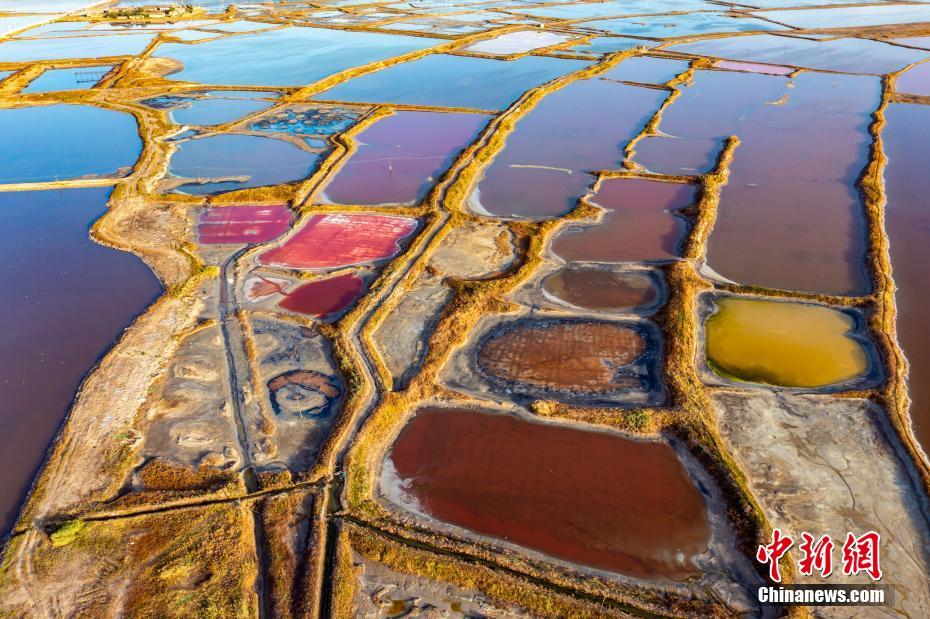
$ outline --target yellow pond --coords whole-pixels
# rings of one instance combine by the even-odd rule
[[[731,298],[715,299],[717,310],[706,320],[706,351],[710,364],[717,372],[739,380],[789,387],[821,387],[849,380],[864,374],[868,368],[868,358],[861,343],[848,336],[854,328],[854,319],[845,313],[821,306],[795,303]]]

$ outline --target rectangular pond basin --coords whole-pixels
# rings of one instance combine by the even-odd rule
[[[600,76],[605,79],[651,84],[665,84],[689,69],[689,63],[685,61],[647,56],[634,56],[623,60],[617,65]]]
[[[263,86],[298,86],[312,83],[344,70],[401,55],[438,44],[438,39],[304,27],[291,27],[283,29],[214,40],[194,45],[175,43],[161,45],[156,51],[158,57],[171,58],[183,63],[183,69],[171,76],[176,79],[211,84]]]
[[[281,245],[265,251],[257,258],[260,264],[296,269],[330,269],[387,259],[399,253],[401,241],[413,233],[417,226],[417,220],[412,218],[359,214],[319,214],[311,217],[300,230]]]
[[[528,90],[568,73],[578,70],[590,64],[585,61],[529,56],[510,61],[435,54],[354,78],[316,95],[317,99],[337,101],[369,103],[388,103],[487,110],[503,110]]]
[[[905,4],[903,5],[886,5],[854,7],[798,9],[779,11],[767,11],[757,13],[762,17],[798,28],[809,29],[828,29],[870,27],[884,25],[918,23],[930,21],[930,6],[918,4]],[[803,2],[798,4],[803,6]]]
[[[927,52],[866,39],[852,38],[819,41],[796,37],[760,34],[727,38],[718,38],[679,44],[668,47],[670,51],[735,60],[785,65],[824,70],[855,73],[882,74],[895,71],[927,57]]]
[[[658,135],[638,142],[633,160],[654,172],[673,174],[705,173],[712,168],[727,136],[736,135],[741,141],[733,156],[728,183],[722,188],[717,216],[708,245],[708,267],[726,280],[775,288],[835,294],[854,294],[866,291],[869,286],[864,269],[865,241],[864,211],[855,184],[867,161],[871,138],[868,132],[871,115],[880,102],[880,81],[874,77],[830,75],[806,72],[792,79],[741,72],[699,71],[690,87],[683,88],[681,97],[663,114]]]
[[[9,40],[0,44],[0,62],[23,62],[43,60],[97,58],[124,56],[133,56],[142,52],[153,40],[154,35],[150,33],[137,33],[139,34],[84,36],[62,38]]]
[[[486,536],[501,539],[565,561],[639,578],[685,580],[699,574],[692,558],[707,551],[710,535],[706,503],[671,447],[663,443],[632,440],[612,434],[528,421],[512,415],[467,410],[426,408],[417,412],[395,441],[382,470],[381,491],[407,510]]]
[[[0,109],[0,135],[4,136],[0,144],[0,183],[20,183],[43,182],[98,175],[112,175],[127,171],[135,164],[142,147],[135,120],[131,115],[91,106],[59,104],[55,105]],[[27,145],[41,145],[41,147],[24,147]]]
[[[113,69],[113,65],[101,65],[95,66],[74,68],[45,70],[39,77],[35,79],[25,88],[19,92],[25,93],[39,93],[76,90],[92,88],[108,73]]]
[[[930,62],[925,62],[911,68],[899,75],[895,83],[895,89],[898,93],[930,97]]]
[[[198,99],[188,99],[186,103],[172,109],[170,115],[174,122],[181,125],[207,126],[224,124],[265,109],[271,106],[272,102],[260,99],[226,98],[221,96]]]
[[[788,30],[785,26],[759,19],[734,17],[720,13],[697,12],[688,14],[633,17],[584,22],[577,26],[600,30],[619,35],[658,38],[672,38],[696,35],[735,32]]]
[[[357,148],[324,188],[320,200],[325,203],[358,205],[411,204],[420,201],[463,149],[475,139],[491,117],[479,114],[399,111],[365,128],[355,139]]]
[[[680,247],[688,228],[686,218],[675,212],[694,203],[697,194],[695,185],[628,178],[603,179],[591,202],[608,210],[597,224],[570,227],[559,233],[552,242],[552,252],[566,261],[601,262],[605,263],[633,261],[656,262],[674,260],[680,256]]]
[[[201,213],[198,223],[198,232],[199,242],[203,244],[250,244],[267,242],[275,238],[287,230],[293,218],[293,212],[285,205],[243,205],[241,206],[215,207],[204,209]]]
[[[896,335],[909,364],[908,395],[911,400],[910,415],[917,436],[925,452],[930,453],[930,331],[927,327],[927,310],[930,305],[930,291],[925,265],[930,264],[930,211],[927,207],[930,194],[930,152],[926,149],[930,141],[930,106],[894,102],[885,109],[886,125],[882,133],[888,164],[885,173],[887,200],[885,211],[885,225],[888,235],[894,281],[897,316]]]
[[[549,6],[539,6],[522,9],[510,9],[514,12],[534,16],[559,19],[591,19],[603,17],[698,10],[703,10],[719,8],[718,5],[710,4],[702,0],[670,0],[659,3],[646,3],[633,0],[609,0],[605,2],[571,2]]]
[[[126,327],[162,291],[158,279],[138,257],[97,244],[88,237],[89,226],[105,212],[109,188],[0,192],[0,208],[4,219],[0,231],[0,284],[5,299],[0,304],[0,319],[6,327],[0,334],[0,421],[5,429],[0,435],[0,465],[5,473],[0,481],[0,514],[4,536],[9,529],[25,494],[83,378]]]
[[[321,157],[319,153],[304,150],[287,141],[250,135],[222,134],[180,142],[178,151],[173,154],[170,161],[169,172],[172,176],[180,178],[177,191],[198,195],[214,194],[243,188],[269,186],[300,181],[309,176],[316,167]]]
[[[532,218],[555,217],[569,212],[595,181],[590,171],[617,168],[624,157],[623,148],[645,125],[668,95],[667,91],[632,86],[595,78],[574,82],[546,96],[527,115],[520,119],[507,137],[505,146],[485,171],[469,199],[472,210],[493,215]]]
[[[505,55],[526,53],[538,49],[560,44],[569,40],[571,36],[563,33],[540,31],[519,31],[505,34],[489,39],[479,41],[465,48],[464,51],[494,55]]]

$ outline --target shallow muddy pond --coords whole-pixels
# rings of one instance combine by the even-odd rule
[[[306,27],[292,27],[283,29],[220,39],[193,45],[175,43],[159,45],[155,55],[183,62],[184,68],[170,77],[176,79],[211,84],[266,86],[307,85],[341,71],[369,63],[383,60],[437,44],[438,40],[422,37],[413,37]]]
[[[886,125],[882,133],[886,152],[889,159],[885,174],[887,197],[885,221],[893,270],[897,317],[896,334],[909,364],[908,395],[911,400],[910,415],[918,437],[925,451],[930,452],[930,331],[927,327],[927,312],[930,302],[926,265],[930,263],[930,211],[927,200],[930,190],[930,152],[926,149],[930,141],[930,106],[911,104],[890,104],[885,111]]]
[[[476,364],[482,374],[501,384],[517,383],[544,390],[589,394],[604,394],[627,388],[640,388],[640,379],[630,366],[644,353],[648,344],[643,333],[635,327],[616,323],[579,320],[527,320],[503,325],[487,336],[478,349]]]
[[[594,182],[591,171],[616,168],[624,158],[623,147],[639,132],[668,95],[666,91],[632,86],[595,78],[575,82],[543,98],[516,126],[507,139],[505,146],[486,170],[470,198],[470,204],[474,210],[500,216],[542,218],[559,216],[571,210]]]
[[[597,224],[568,228],[558,234],[552,242],[552,251],[561,258],[571,261],[610,262],[636,261],[657,262],[672,260],[679,257],[679,247],[687,231],[686,219],[675,211],[693,205],[697,195],[696,185],[629,178],[604,179],[590,202],[609,210]]]
[[[809,388],[825,387],[861,378],[870,370],[870,360],[863,341],[849,336],[854,333],[861,337],[857,321],[848,313],[819,305],[729,297],[719,297],[712,300],[716,310],[705,321],[706,353],[711,367],[723,375],[737,380],[788,387]]]
[[[317,165],[320,158],[318,153],[306,151],[286,141],[249,135],[223,134],[183,142],[171,158],[169,172],[172,176],[191,180],[182,184],[177,191],[199,195],[212,194],[244,188],[268,186],[299,181],[310,175]]]
[[[588,65],[587,61],[569,60],[530,56],[511,61],[434,54],[357,77],[318,94],[316,98],[324,100],[371,103],[388,103],[495,110],[504,109],[526,91],[560,76],[580,69]]]
[[[4,136],[0,144],[0,183],[17,183],[44,182],[89,176],[114,174],[121,170],[126,171],[134,165],[142,147],[135,120],[131,115],[90,106],[64,104],[0,110],[0,135]],[[23,148],[24,144],[41,145],[41,148]],[[107,140],[100,139],[103,134]]]
[[[91,224],[105,212],[109,188],[0,193],[0,206],[5,222],[0,228],[0,253],[4,267],[0,272],[4,300],[0,305],[0,319],[6,327],[0,334],[0,367],[4,376],[0,386],[0,417],[5,431],[0,434],[0,464],[4,472],[0,486],[0,514],[4,534],[10,526],[22,499],[84,375],[120,335],[123,329],[162,291],[158,280],[138,257],[97,244],[87,236]]]
[[[576,307],[593,310],[611,310],[640,309],[652,306],[660,296],[654,278],[644,273],[636,272],[620,272],[592,267],[568,266],[546,277],[541,284],[542,290],[547,294],[563,302]]]
[[[411,204],[420,200],[465,147],[474,140],[489,120],[488,116],[476,114],[398,111],[368,127],[354,138],[358,148],[338,170],[333,178],[323,189],[322,202],[354,205]]]
[[[408,509],[477,533],[502,539],[566,561],[639,578],[686,579],[699,573],[691,558],[707,551],[710,535],[706,504],[671,447],[663,443],[630,440],[616,435],[528,421],[512,415],[453,409],[423,409],[404,427],[390,451],[381,489]]]
[[[261,264],[278,266],[295,269],[327,269],[353,265],[385,259],[399,253],[401,241],[413,233],[417,226],[417,220],[410,218],[360,214],[322,214],[312,216],[297,233],[280,246],[267,250],[257,258]]]

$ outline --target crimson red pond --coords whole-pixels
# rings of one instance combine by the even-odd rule
[[[272,240],[287,230],[293,217],[292,212],[284,205],[244,205],[237,206],[206,208],[201,214],[198,225],[198,234],[201,244],[227,244],[260,243]]]
[[[280,246],[268,250],[260,255],[258,260],[262,264],[298,269],[321,269],[341,267],[389,258],[400,252],[400,242],[417,228],[417,219],[390,216],[336,213],[315,215],[308,220],[300,230]]]
[[[707,551],[711,534],[704,500],[672,448],[665,443],[635,440],[613,434],[529,421],[513,415],[460,409],[424,408],[401,431],[390,452],[384,490],[412,510],[477,533],[503,539],[563,560],[637,578],[685,580],[700,574],[692,558]],[[399,486],[399,496],[390,487]]]
[[[363,287],[364,281],[352,273],[329,278],[312,281],[297,287],[294,291],[289,293],[279,305],[283,309],[313,316],[323,317],[340,312],[345,309],[357,299]]]

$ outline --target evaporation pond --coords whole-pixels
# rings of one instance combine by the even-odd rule
[[[400,252],[400,242],[414,232],[417,226],[417,219],[401,217],[357,214],[319,214],[311,217],[301,229],[280,246],[268,250],[260,255],[258,259],[261,264],[297,269],[322,269],[335,268],[390,258]]]
[[[0,62],[19,62],[79,58],[98,58],[139,55],[151,42],[155,35],[149,33],[139,34],[84,36],[61,38],[9,40],[0,44]]]
[[[713,298],[715,309],[705,322],[706,354],[711,367],[723,375],[742,381],[789,387],[812,388],[828,386],[856,379],[866,374],[871,365],[863,342],[850,336],[854,333],[860,337],[855,318],[847,312],[812,304],[727,297]]]
[[[884,209],[884,217],[889,243],[895,288],[896,319],[895,332],[908,362],[908,395],[911,401],[909,413],[924,451],[930,454],[930,331],[927,327],[927,309],[930,305],[930,288],[927,284],[926,266],[930,261],[930,211],[927,207],[927,197],[930,193],[930,149],[930,106],[910,103],[892,103],[885,110],[886,125],[881,133],[888,162],[885,172],[887,203]]]
[[[0,135],[4,136],[0,144],[0,184],[9,183],[42,182],[98,175],[111,175],[134,165],[142,147],[135,120],[131,115],[90,106],[61,105],[0,109]]]
[[[420,410],[400,432],[384,465],[381,483],[382,492],[409,510],[481,534],[501,539],[570,562],[639,578],[684,580],[700,574],[692,558],[707,551],[711,535],[705,502],[671,447],[664,443],[632,440],[608,433],[529,421],[507,414],[439,408]]]
[[[177,107],[172,108],[170,114],[175,123],[183,125],[190,125],[207,126],[227,123],[272,106],[272,102],[259,99],[215,98],[205,98],[203,99],[189,99]]]
[[[689,63],[685,61],[645,56],[635,56],[623,60],[613,68],[599,76],[604,79],[652,84],[665,84],[689,69]]]
[[[539,218],[560,216],[571,210],[594,182],[590,171],[617,168],[624,157],[623,148],[645,125],[668,95],[667,91],[633,86],[595,78],[574,82],[546,96],[526,116],[519,120],[504,147],[484,173],[469,201],[473,210],[499,216]]]
[[[477,366],[483,374],[504,383],[520,383],[537,389],[592,394],[603,394],[641,385],[633,372],[625,373],[619,370],[625,366],[631,366],[645,351],[647,344],[642,332],[634,327],[616,323],[595,321],[546,319],[518,321],[504,324],[493,331],[481,344],[477,356]]]
[[[569,40],[570,36],[562,33],[539,31],[521,31],[504,34],[490,39],[479,41],[465,48],[469,52],[493,55],[505,55],[526,53],[537,49],[560,44]]]
[[[91,88],[105,76],[113,67],[109,66],[97,66],[61,69],[48,69],[21,91],[23,93],[37,93],[67,91]]]
[[[630,17],[584,22],[577,25],[587,28],[606,31],[612,34],[658,38],[673,38],[694,35],[733,32],[788,30],[785,26],[759,19],[735,17],[723,14],[706,12],[697,12],[688,14],[652,16],[646,17]]]
[[[760,34],[726,38],[714,38],[669,46],[670,51],[735,60],[794,66],[831,71],[881,74],[895,71],[927,57],[926,52],[862,38],[849,38],[819,41],[795,37]]]
[[[434,54],[353,78],[317,95],[317,99],[337,101],[369,103],[387,103],[467,108],[485,110],[500,110],[506,108],[526,91],[565,74],[579,70],[591,63],[584,61],[528,56],[512,61]]]
[[[708,242],[707,264],[714,272],[731,281],[780,289],[837,294],[855,294],[867,291],[868,283],[864,269],[865,233],[864,211],[855,183],[868,162],[871,115],[881,102],[881,83],[877,77],[803,72],[794,78],[717,70],[696,72],[692,82],[663,114],[657,133],[636,143],[634,161],[655,173],[692,174],[712,170],[729,135],[740,138],[730,166],[728,182],[721,188],[716,220]]]
[[[219,84],[265,86],[298,86],[312,83],[344,70],[379,61],[429,47],[441,42],[431,38],[303,27],[289,28],[214,40],[194,45],[182,44],[162,44],[157,50],[157,55],[180,61],[185,68],[171,76],[178,79],[208,84]]]
[[[278,305],[283,309],[299,313],[323,318],[343,311],[357,299],[363,288],[364,281],[356,275],[350,273],[334,277],[312,281],[301,285],[286,294],[285,298]]]
[[[223,134],[183,142],[172,156],[169,170],[170,174],[181,179],[180,191],[191,194],[204,195],[245,188],[268,186],[299,181],[309,176],[317,164],[320,157],[318,153],[306,151],[284,140],[247,135]]]
[[[323,190],[322,201],[335,204],[372,205],[392,203],[407,204],[419,201],[460,152],[477,137],[489,120],[488,116],[478,114],[398,111],[368,127],[355,138],[357,149]]]
[[[0,418],[5,432],[0,433],[0,466],[4,472],[0,486],[0,517],[5,535],[27,489],[83,377],[126,327],[160,292],[159,280],[137,256],[94,243],[89,237],[89,226],[106,211],[109,188],[93,188],[0,193],[0,211],[4,215],[0,232],[0,287],[3,291],[0,319],[5,327],[0,334]]]
[[[930,62],[925,62],[909,69],[899,76],[895,83],[895,90],[900,93],[930,97]]]
[[[227,244],[260,243],[272,240],[287,230],[294,215],[285,205],[244,205],[242,206],[215,207],[202,210],[198,224],[199,242],[203,244]]]
[[[688,184],[660,182],[642,179],[603,179],[591,202],[608,210],[597,224],[568,228],[558,234],[552,243],[552,251],[561,258],[571,261],[606,262],[641,261],[668,261],[679,257],[679,248],[687,230],[686,220],[675,211],[692,205],[696,198],[696,186]]]
[[[571,266],[562,269],[546,277],[542,283],[542,288],[547,294],[573,306],[593,310],[615,310],[645,308],[653,305],[660,296],[654,278],[642,272],[620,272],[593,267]]]

